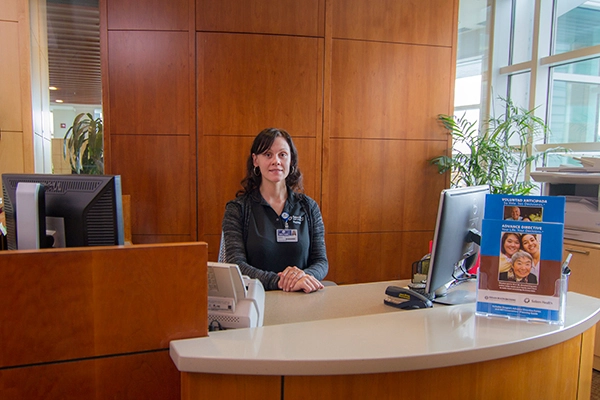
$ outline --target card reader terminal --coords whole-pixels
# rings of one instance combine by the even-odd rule
[[[414,309],[429,308],[433,306],[432,302],[425,296],[411,289],[395,286],[388,286],[385,292],[386,296],[383,303],[385,304],[402,309]]]

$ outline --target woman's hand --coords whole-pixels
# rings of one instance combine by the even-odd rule
[[[280,279],[278,285],[281,290],[289,292],[292,291],[298,291],[302,290],[306,293],[314,292],[324,287],[321,282],[312,276],[306,273],[302,270],[294,266],[289,266],[282,272],[278,273]]]

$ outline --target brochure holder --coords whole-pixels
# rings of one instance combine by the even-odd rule
[[[476,314],[482,316],[546,322],[553,324],[564,324],[569,274],[567,264],[562,262],[564,227],[565,198],[553,196],[523,196],[487,195],[482,227],[481,258],[476,299]],[[519,211],[525,211],[530,218],[519,215]]]

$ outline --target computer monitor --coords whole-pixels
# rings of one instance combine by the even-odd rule
[[[434,236],[426,283],[425,292],[434,302],[446,304],[457,304],[475,301],[475,290],[466,290],[451,292],[446,290],[450,284],[466,280],[470,278],[468,271],[474,264],[478,258],[481,227],[483,218],[486,194],[490,192],[488,185],[475,186],[447,189],[441,192]]]
[[[39,183],[43,187],[40,200],[45,202],[45,207],[41,207],[39,218],[43,218],[39,225],[45,225],[46,233],[52,240],[40,240],[40,248],[49,247],[68,247],[118,245],[124,245],[124,235],[121,184],[120,175],[86,175],[2,174],[4,209],[6,217],[8,249],[19,249],[17,226],[18,207],[17,196],[17,188],[20,183]]]

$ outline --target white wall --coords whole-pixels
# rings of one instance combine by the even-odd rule
[[[62,105],[60,106],[51,106],[50,108],[53,115],[53,138],[63,138],[70,127],[71,127],[76,116],[81,113],[90,113],[95,118],[100,117],[101,109],[101,105]]]

